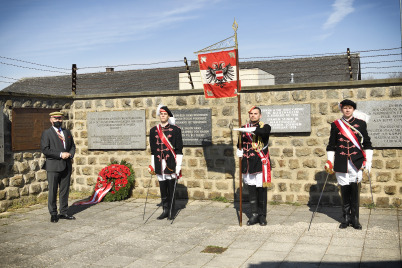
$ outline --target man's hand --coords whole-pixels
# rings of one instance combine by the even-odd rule
[[[63,159],[67,159],[71,157],[71,154],[67,152],[62,152],[61,157]]]

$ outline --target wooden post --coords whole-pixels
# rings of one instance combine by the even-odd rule
[[[347,47],[347,51],[348,65],[349,71],[350,81],[353,81],[353,75],[351,63],[350,49],[348,48]]]
[[[184,62],[186,66],[186,70],[188,75],[189,81],[189,82],[191,85],[192,89],[194,89],[194,86],[191,75],[188,65],[188,63],[186,57],[184,57]]]
[[[77,68],[76,64],[73,64],[72,67],[72,95],[76,95],[76,81],[77,79],[76,74]]]

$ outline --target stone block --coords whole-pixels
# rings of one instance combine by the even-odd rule
[[[221,193],[219,192],[212,192],[208,194],[208,199],[212,199],[221,197]]]
[[[233,116],[234,114],[234,108],[231,106],[225,106],[227,107],[223,107],[222,111],[222,115],[225,116]]]
[[[4,190],[0,190],[0,200],[5,200],[6,198],[6,191]]]
[[[375,169],[382,169],[384,166],[384,162],[381,160],[373,160],[372,163],[372,168]]]
[[[29,195],[29,187],[30,186],[26,185],[22,188],[20,188],[20,196],[25,196]]]
[[[105,101],[105,107],[110,108],[114,108],[115,104],[114,106],[114,100],[112,99],[108,99],[106,100]]]
[[[296,169],[300,167],[299,164],[299,160],[297,159],[290,159],[289,162],[289,168],[292,169]]]
[[[382,208],[380,207],[385,208],[389,207],[389,197],[379,197],[374,201],[376,202],[376,206]]]
[[[33,158],[33,154],[30,152],[27,152],[23,153],[23,158],[26,160],[32,160]]]
[[[305,90],[301,91],[302,90],[297,90],[292,93],[293,100],[298,101],[302,101],[306,100],[307,96],[307,94]]]
[[[297,202],[301,203],[302,204],[307,204],[309,201],[309,196],[307,195],[297,195]]]
[[[28,162],[21,162],[17,163],[18,172],[22,174],[24,174],[30,171],[30,168]]]
[[[284,148],[282,152],[285,157],[293,157],[293,148]]]
[[[387,161],[386,162],[386,169],[399,169],[400,167],[400,161],[398,160],[389,160]]]
[[[187,187],[190,188],[199,188],[201,185],[200,181],[198,180],[187,180]]]
[[[371,88],[370,95],[372,97],[383,97],[385,94],[385,88],[373,88],[372,90]]]
[[[24,184],[24,180],[22,175],[17,175],[11,178],[10,179],[10,186],[13,187],[22,187]]]
[[[303,163],[303,167],[312,168],[316,168],[317,166],[317,164],[315,160],[313,159],[306,159],[308,160],[304,160]]]
[[[80,169],[82,170],[81,171],[83,175],[93,175],[93,168],[91,167],[84,167]]]
[[[17,187],[9,187],[5,189],[7,196],[7,198],[8,200],[15,199],[20,197],[19,190]]]
[[[290,190],[293,192],[300,192],[300,190],[302,186],[301,184],[297,183],[290,183]]]
[[[34,181],[35,179],[35,172],[30,172],[28,173],[23,175],[24,183],[24,184],[28,184]]]
[[[204,189],[212,189],[213,183],[209,181],[204,181],[203,183]]]
[[[229,188],[228,182],[224,181],[222,182],[216,182],[216,184],[215,185],[217,190],[228,190]]]
[[[197,169],[193,170],[194,172],[194,178],[200,180],[206,179],[207,175],[206,176],[206,171],[203,169]]]
[[[402,182],[402,173],[396,173],[395,176],[395,181],[398,182]]]
[[[202,191],[194,191],[191,197],[195,199],[205,199],[205,193]]]
[[[384,192],[389,195],[395,195],[396,193],[396,186],[392,185],[394,186],[384,186]]]
[[[273,200],[271,201],[282,202],[282,196],[280,195],[273,195],[272,199]]]
[[[312,138],[307,140],[307,145],[310,146],[314,146],[319,144],[319,143],[318,139]]]
[[[296,147],[300,147],[303,146],[303,139],[293,139],[292,141],[291,139],[291,144]]]
[[[308,148],[297,148],[296,151],[296,156],[298,157],[309,156],[311,154],[311,150]]]
[[[391,172],[379,172],[378,174],[377,172],[376,181],[379,182],[387,182],[391,180],[392,176]]]
[[[23,159],[23,154],[21,153],[14,153],[14,160],[18,162],[22,161]]]
[[[326,150],[323,148],[315,148],[313,151],[314,155],[320,157],[324,156],[325,154],[326,156]]]
[[[400,86],[394,86],[396,87],[391,87],[390,92],[390,97],[401,97],[402,95],[402,87]]]
[[[279,157],[280,155],[280,149],[278,148],[269,148],[269,152],[271,157]]]
[[[29,187],[29,192],[32,194],[37,194],[41,192],[42,190],[41,184],[39,183],[33,183],[35,184],[31,184]]]
[[[280,192],[286,192],[287,191],[287,187],[286,183],[278,183],[278,188]]]
[[[39,171],[35,173],[35,175],[36,181],[40,182],[41,181],[46,181],[47,179],[47,174],[46,170],[39,170]]]
[[[198,165],[198,160],[196,159],[189,159],[187,162],[188,167],[197,167]]]
[[[283,170],[274,170],[273,172],[273,176],[276,178],[281,179],[292,179],[291,172]]]
[[[297,180],[308,180],[309,178],[309,173],[306,171],[301,171],[303,170],[297,172]]]
[[[384,149],[386,150],[382,150],[382,156],[385,158],[395,158],[397,155],[397,150],[393,149]]]
[[[35,171],[39,170],[40,166],[39,168],[39,162],[37,160],[33,160],[28,162],[29,168],[31,171]]]
[[[184,97],[177,97],[176,100],[176,104],[179,106],[186,106],[187,104],[187,99]]]

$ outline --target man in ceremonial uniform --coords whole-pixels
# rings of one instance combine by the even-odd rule
[[[75,144],[71,132],[67,129],[62,128],[63,114],[60,112],[54,112],[49,114],[52,125],[49,129],[43,131],[41,138],[41,151],[46,157],[46,162],[42,168],[47,170],[47,176],[49,192],[48,197],[48,208],[51,215],[51,222],[56,223],[60,219],[74,220],[74,216],[67,215],[70,180],[72,169],[72,162],[75,152]],[[57,207],[56,203],[58,187],[59,189],[60,215],[57,215]]]
[[[161,215],[157,219],[161,220],[165,218],[174,219],[175,191],[177,181],[181,176],[181,168],[183,156],[182,149],[183,149],[183,145],[181,129],[175,125],[175,121],[172,113],[167,106],[159,105],[155,114],[160,117],[160,124],[150,129],[151,164],[150,171],[151,174],[156,174],[159,182],[162,203],[163,211]]]
[[[354,113],[356,108],[356,103],[346,99],[341,102],[339,106],[343,115],[341,119],[336,120],[332,123],[328,145],[326,149],[328,158],[325,168],[328,173],[332,174],[335,172],[338,183],[341,189],[343,219],[339,227],[342,229],[347,228],[350,224],[353,228],[361,230],[362,226],[359,222],[359,193],[360,183],[362,179],[362,173],[364,168],[370,172],[372,163],[373,152],[371,142],[367,132],[367,126],[365,121],[354,117]]]
[[[268,145],[269,137],[271,129],[270,125],[264,123],[260,121],[261,117],[261,108],[253,106],[249,111],[249,117],[250,123],[237,130],[242,132],[239,144],[238,145],[237,156],[242,158],[242,174],[244,183],[248,185],[249,197],[252,215],[248,220],[247,225],[253,225],[258,223],[262,226],[267,225],[266,217],[267,205],[267,188],[271,182],[271,168],[269,156]]]

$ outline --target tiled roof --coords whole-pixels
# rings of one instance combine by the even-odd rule
[[[186,72],[185,67],[169,67],[163,68],[134,70],[80,74],[78,68],[77,75],[77,95],[112,93],[139,92],[154,92],[179,89],[179,73]],[[301,83],[327,82],[336,81],[349,81],[349,74],[346,55],[332,56],[278,60],[246,61],[240,62],[240,69],[248,69],[257,68],[262,70],[275,76],[275,84],[285,84],[290,82],[292,72],[294,75],[294,83]],[[71,76],[57,76],[24,78],[3,89],[4,92],[29,93],[55,95],[71,95]],[[357,81],[359,55],[354,53],[352,60],[353,79]],[[191,73],[199,71],[198,62],[192,62],[190,69]]]

